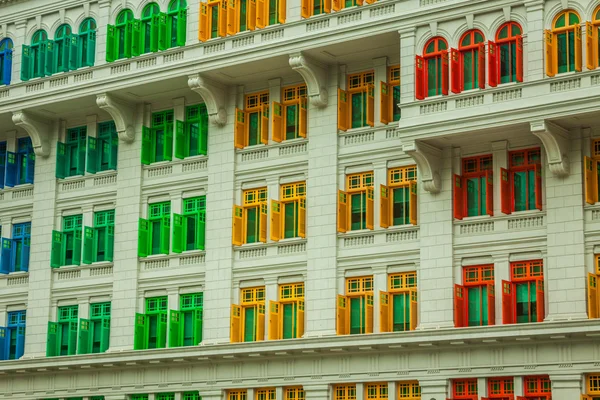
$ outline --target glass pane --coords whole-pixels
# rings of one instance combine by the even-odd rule
[[[253,112],[249,113],[248,117],[249,141],[249,145],[254,145],[259,144],[260,140],[259,124],[260,114],[259,112]]]
[[[240,19],[239,24],[239,31],[241,32],[246,31],[247,27],[247,18],[246,14],[247,4],[247,0],[239,0],[239,15]]]
[[[285,119],[285,130],[286,140],[294,139],[298,137],[298,133],[299,115],[297,111],[298,105],[289,105],[285,107],[286,112]]]
[[[526,198],[527,200],[526,172],[515,172],[514,175],[514,204],[515,211],[523,211],[527,209]]]
[[[410,302],[409,293],[403,293],[399,294],[393,294],[393,331],[406,331],[410,330]]]
[[[404,187],[402,188],[397,188],[393,190],[393,225],[404,225],[410,223],[409,200],[410,191],[408,187]]]
[[[356,128],[366,126],[366,94],[362,92],[358,93],[353,93],[351,96],[351,101],[352,113],[351,118],[352,122],[351,127]]]
[[[478,184],[479,178],[470,178],[466,180],[467,192],[467,206],[468,216],[475,216],[479,215],[479,202],[480,200]]]
[[[254,243],[258,241],[259,237],[259,224],[258,207],[246,208],[247,222],[247,228],[246,243]]]
[[[529,170],[528,172],[527,170],[528,178],[527,186],[528,190],[528,210],[533,210],[537,207],[535,207],[536,202],[535,187],[535,171],[533,170]]]
[[[194,337],[193,332],[194,325],[193,316],[193,311],[183,312],[183,325],[184,323],[183,331],[184,335],[183,340],[183,346],[192,346],[197,344],[192,342]]]
[[[298,237],[297,215],[298,213],[298,204],[295,200],[294,202],[284,204],[284,238],[291,238]]]
[[[363,321],[365,320],[365,311],[364,302],[362,296],[357,298],[350,298],[350,334],[361,334],[365,332],[364,328],[365,328]]]
[[[366,228],[366,196],[362,193],[351,195],[351,230],[357,230]]]
[[[468,326],[478,326],[482,325],[482,298],[481,287],[477,286],[478,287],[470,287],[467,289],[468,297]]]
[[[244,324],[244,342],[249,342],[255,340],[255,311],[254,307],[245,307],[244,310],[245,323]]]
[[[282,335],[283,339],[288,339],[296,337],[296,317],[295,319],[296,311],[296,303],[287,303],[282,305],[283,319],[283,330]]]

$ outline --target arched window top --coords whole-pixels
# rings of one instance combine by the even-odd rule
[[[152,16],[160,13],[160,8],[158,4],[156,3],[148,3],[144,8],[142,12],[142,19],[150,19]]]
[[[498,30],[496,34],[496,41],[501,41],[513,39],[517,36],[522,34],[522,29],[520,25],[515,22],[511,21],[503,24]]]
[[[596,10],[593,15],[593,18],[595,22],[600,22],[600,5]]]
[[[462,49],[472,47],[484,42],[484,36],[481,31],[477,30],[470,30],[463,35],[460,42],[459,48]]]
[[[91,31],[95,31],[97,27],[95,20],[92,18],[86,18],[80,25],[79,29],[79,33],[86,33]]]
[[[187,8],[187,4],[186,0],[173,0],[169,3],[168,10],[170,12],[176,12],[182,9],[186,9]]]
[[[55,39],[61,39],[65,37],[70,34],[71,34],[72,31],[70,26],[67,24],[63,24],[58,27],[55,33]]]
[[[7,38],[0,40],[0,52],[1,52],[8,49],[12,49],[13,47],[13,43],[11,39],[10,38]]]
[[[47,40],[47,35],[46,31],[42,30],[39,30],[35,32],[32,38],[32,44],[38,44],[45,40]]]
[[[557,15],[554,20],[553,26],[554,30],[568,27],[575,25],[578,25],[580,22],[580,17],[575,11],[571,10],[565,10]]]
[[[133,13],[132,11],[128,9],[123,9],[118,15],[116,19],[116,25],[123,25],[127,23],[129,21],[134,19]]]
[[[434,37],[427,42],[424,48],[424,54],[427,55],[434,55],[439,53],[440,52],[448,49],[448,45],[446,40],[444,38],[440,37]]]

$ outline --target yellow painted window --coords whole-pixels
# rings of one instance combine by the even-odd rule
[[[268,336],[269,340],[288,339],[301,338],[304,334],[304,283],[293,283],[291,284],[283,284],[279,286],[279,301],[269,301],[269,329]]]
[[[285,388],[284,397],[285,400],[304,400],[305,398],[305,393],[303,388],[301,387],[288,387],[290,388]]]
[[[256,400],[275,400],[276,398],[276,392],[274,388],[271,388],[267,389],[257,389],[256,392],[255,397],[256,395]]]
[[[375,384],[367,384],[365,389],[366,395],[366,399],[373,400],[388,400],[388,387],[387,383],[377,383]]]
[[[299,237],[306,238],[306,182],[297,182],[288,184],[281,185],[280,196],[280,200],[271,200],[271,240],[278,241],[281,239],[295,238]]]
[[[404,225],[417,223],[417,167],[413,165],[388,169],[388,186],[381,185],[380,190],[381,191],[380,202],[381,216],[380,225],[385,228],[392,226]]]
[[[336,385],[334,388],[334,400],[356,400],[356,384],[349,384],[347,385]]]
[[[388,169],[388,184],[390,187],[395,186],[404,186],[410,184],[410,182],[417,180],[417,169],[416,165],[407,166]]]
[[[245,190],[243,193],[244,206],[251,206],[259,204],[267,201],[267,190],[266,186],[261,188]]]
[[[254,287],[252,288],[245,288],[241,290],[241,305],[253,304],[263,302],[264,304],[265,298],[265,287]]]
[[[353,74],[347,76],[347,91],[341,91],[338,101],[338,119],[341,115],[344,120],[338,120],[338,124],[339,130],[345,130],[348,128],[357,128],[374,125],[374,71],[364,72]]]
[[[263,92],[249,94],[245,96],[245,109],[248,111],[259,109],[263,105],[268,105],[269,101],[269,94],[267,90]]]
[[[587,375],[587,394],[590,395],[600,395],[600,373],[595,373],[597,374],[591,374]]]
[[[387,92],[385,97],[383,92],[381,98],[382,112],[382,122],[386,123],[400,120],[401,114],[400,107],[397,105],[400,104],[400,65],[396,65],[388,67]],[[382,110],[384,106],[386,109]]]
[[[346,175],[346,192],[340,191],[338,198],[338,232],[344,232],[350,230],[373,229],[373,207],[374,197],[373,186],[374,182],[373,177],[373,171],[367,172]]]
[[[347,175],[347,183],[346,187],[348,192],[364,190],[368,187],[373,187],[373,172],[371,171],[369,172],[351,174]]]
[[[421,389],[419,383],[416,381],[410,381],[408,382],[397,382],[396,386],[398,390],[398,399],[411,400],[421,400]]]
[[[232,305],[232,320],[230,326],[231,342],[248,342],[265,340],[265,287],[253,287],[251,288],[242,288],[240,294],[240,305]]]
[[[408,272],[404,273],[389,274],[388,280],[389,278],[389,292],[398,291],[404,291],[416,288],[417,286],[417,276],[416,272]]]
[[[254,243],[259,242],[266,243],[267,237],[267,217],[268,213],[267,196],[267,187],[245,190],[242,195],[243,201],[242,207],[238,206],[234,206],[233,217],[233,238],[232,243],[235,245],[241,245],[247,243]]]
[[[373,276],[368,277],[346,278],[346,295],[358,294],[371,293],[373,290]]]
[[[236,108],[234,130],[234,146],[241,149],[247,146],[262,144],[268,144],[268,140],[269,102],[269,95],[267,90],[262,92],[245,95],[244,105],[244,109],[242,110]]]
[[[279,286],[280,291],[279,292],[279,300],[291,300],[304,299],[304,283],[294,283],[292,284],[283,284]]]
[[[246,389],[242,389],[240,390],[229,390],[228,393],[228,400],[247,400],[247,391]]]

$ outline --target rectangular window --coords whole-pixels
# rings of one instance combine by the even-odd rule
[[[305,398],[305,393],[303,388],[301,387],[289,387],[284,389],[284,400],[304,400]]]
[[[191,294],[183,294],[180,298],[180,307],[179,311],[174,310],[170,310],[169,343],[169,347],[190,346],[198,345],[202,341],[203,317],[203,293],[195,293]]]
[[[12,234],[12,239],[4,238],[1,239],[0,255],[0,273],[7,274],[13,272],[28,271],[30,252],[31,223],[23,223],[13,225]]]
[[[306,137],[307,127],[307,114],[306,91],[306,85],[297,85],[282,88],[282,103],[273,102],[273,121],[272,130],[273,140],[277,142]]]
[[[380,82],[381,93],[380,94],[380,121],[385,124],[398,121],[400,120],[401,110],[399,106],[400,102],[400,65],[388,67],[387,74],[388,75],[387,82]]]
[[[268,389],[256,389],[255,395],[256,399],[257,400],[275,400],[276,398],[276,392],[274,388],[270,388]]]
[[[417,169],[415,165],[411,166],[393,168],[388,170],[388,186],[380,185],[380,208],[381,212],[380,219],[380,226],[386,228],[390,226],[394,226],[412,224],[417,225]]]
[[[269,93],[266,91],[257,93],[251,94],[245,96],[245,106],[244,110],[236,109],[236,120],[234,130],[234,143],[236,148],[243,148],[249,146],[260,144],[268,144],[269,101]]]
[[[594,272],[588,274],[588,280],[587,293],[588,299],[587,303],[588,307],[588,318],[592,319],[595,318],[600,318],[600,297],[598,293],[598,279],[600,275],[600,255],[594,255],[595,265]]]
[[[85,174],[86,151],[87,135],[87,126],[81,126],[83,127],[71,128],[67,130],[65,143],[59,142],[57,144],[56,171],[56,177],[62,179],[67,177]]]
[[[593,374],[588,374],[586,377],[586,395],[590,396],[590,400],[595,400],[600,397],[600,374],[595,373]]]
[[[208,113],[205,103],[186,107],[185,114],[185,122],[176,120],[175,157],[182,159],[188,157],[207,154],[208,126]]]
[[[188,392],[183,392],[182,396],[182,400],[201,400],[201,398],[198,391],[186,391]]]
[[[511,282],[503,281],[503,324],[520,323],[543,322],[545,315],[544,285],[543,264],[542,259],[533,261],[515,262],[511,263]]]
[[[304,283],[295,283],[293,284],[285,284],[279,285],[279,301],[269,301],[269,326],[268,339],[271,340],[301,338],[304,333]]]
[[[148,400],[149,397],[148,394],[133,394],[135,395],[131,395],[131,400]]]
[[[148,205],[148,219],[144,219],[140,218],[139,222],[138,239],[138,257],[145,257],[149,255],[162,254],[169,254],[170,242],[170,227],[171,223],[170,210],[170,201],[155,203]]]
[[[134,350],[146,349],[166,348],[167,324],[167,318],[168,301],[167,296],[146,298],[145,303],[145,314],[136,313],[136,318],[134,340]]]
[[[369,229],[373,229],[373,200],[374,196],[373,189],[373,171],[347,175],[346,180],[346,192],[340,190],[338,200],[338,231],[343,232],[355,230]]]
[[[181,253],[182,251],[205,250],[205,220],[206,196],[198,196],[198,197],[183,199],[183,214],[173,214],[173,253]]]
[[[510,202],[505,207],[504,203],[502,209],[506,208],[509,212],[514,211],[521,211],[537,209],[542,210],[542,173],[540,148],[532,149],[509,152],[509,169],[508,174],[509,182],[507,186],[502,188],[510,193],[502,193],[502,198],[503,202]]]
[[[21,358],[24,352],[26,316],[26,310],[20,311],[8,312],[7,317],[7,322],[6,327],[0,327],[0,360],[15,360]]]
[[[418,315],[417,304],[417,277],[416,272],[390,274],[388,277],[388,292],[380,292],[380,332],[401,331],[407,331],[416,329]]]
[[[337,335],[373,333],[373,276],[368,277],[346,278],[346,295],[338,295],[337,320]]]
[[[63,216],[62,231],[53,231],[52,237],[51,267],[56,268],[67,265],[81,265],[82,239],[82,221],[83,217],[80,213],[79,215]]]
[[[488,399],[500,399],[498,400],[512,399],[514,396],[514,379],[511,377],[507,377],[505,378],[489,378],[487,382],[488,384]]]
[[[360,73],[349,75],[347,79],[347,91],[342,91],[345,96],[338,98],[338,130],[346,130],[346,127],[353,128],[357,128],[369,126],[374,126],[374,71],[368,71]],[[343,121],[339,121],[339,115],[348,116],[349,120]]]
[[[458,175],[454,175],[454,203],[455,207],[454,214],[455,218],[460,219],[464,217],[487,215],[493,216],[493,180],[492,171],[493,167],[491,155],[480,156],[465,158],[462,161],[462,176]]]
[[[356,384],[348,384],[346,385],[335,385],[333,390],[334,392],[334,400],[356,400]]]
[[[14,178],[7,176],[6,182],[10,183],[14,179],[17,185],[26,184],[28,183],[33,184],[34,180],[35,160],[35,155],[30,137],[26,137],[24,138],[19,138],[17,142],[16,169],[15,173],[13,174]],[[11,165],[7,164],[7,173],[11,170]],[[0,168],[0,174],[2,171],[1,166]],[[1,158],[1,151],[0,149],[0,160]]]
[[[396,384],[398,392],[398,399],[409,400],[421,400],[421,389],[419,383],[416,381],[410,381],[406,382],[397,382]]]
[[[97,137],[88,137],[87,158],[87,163],[86,170],[90,173],[96,173],[102,171],[113,170],[117,170],[118,144],[118,136],[115,123],[112,121],[98,123],[97,130]]]
[[[243,389],[240,389],[236,390],[228,390],[227,392],[227,396],[228,400],[247,400],[247,390]]]
[[[463,379],[459,380],[452,380],[452,394],[453,392],[452,400],[478,400],[478,396],[477,379]]]
[[[7,151],[7,143],[5,142],[0,142],[0,188],[4,188],[5,184],[5,170]]]
[[[600,139],[592,140],[591,147],[591,157],[584,156],[584,172],[585,198],[586,202],[593,205],[597,203],[599,199],[600,191]]]
[[[493,265],[484,265],[482,266],[471,266],[463,268],[463,285],[455,285],[455,327],[495,325],[495,298],[494,275]]]
[[[375,383],[373,384],[369,384],[365,385],[365,394],[366,394],[365,398],[369,400],[388,400],[388,387],[387,383]]]
[[[48,357],[54,356],[73,355],[77,354],[78,328],[78,305],[64,306],[58,307],[58,322],[49,322],[48,329],[47,352]]]
[[[234,206],[233,219],[233,244],[236,245],[259,242],[266,243],[267,237],[267,187],[245,190],[243,191],[243,206]]]
[[[142,128],[142,164],[148,165],[155,162],[168,161],[172,161],[173,148],[174,112],[172,109],[159,112],[152,113],[151,126]]]
[[[300,237],[305,239],[306,223],[306,182],[298,182],[281,185],[280,194],[280,201],[275,200],[271,200],[271,240],[278,241],[281,239],[294,238]]]
[[[83,340],[87,346],[87,350],[86,353],[102,353],[108,350],[109,346],[110,336],[111,302],[106,302],[104,303],[94,303],[90,304],[90,316],[87,334],[87,340],[85,340],[83,326],[83,325],[80,321],[80,330],[79,334],[80,338],[80,347],[79,354],[85,354],[81,350]]]
[[[175,394],[173,393],[159,393],[155,395],[155,399],[158,400],[174,400],[175,398]]]
[[[551,393],[551,382],[548,376],[530,376],[524,377],[524,394],[526,400],[549,400],[552,398]]]
[[[265,287],[241,288],[241,296],[240,305],[232,305],[231,326],[231,342],[247,342],[260,341],[264,340],[265,334]]]
[[[95,262],[112,261],[114,252],[114,240],[115,210],[109,210],[107,211],[99,211],[94,214],[94,227],[84,227],[84,248],[83,263],[90,264]]]

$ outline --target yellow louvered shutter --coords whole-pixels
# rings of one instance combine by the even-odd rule
[[[585,199],[588,204],[595,204],[598,200],[597,172],[597,168],[596,166],[597,162],[589,157],[584,156],[584,171],[585,193]]]
[[[227,35],[233,35],[238,32],[237,23],[237,13],[236,0],[228,0],[227,7]]]
[[[340,11],[343,7],[343,0],[333,0],[332,3],[332,7],[334,11]]]
[[[256,27],[256,11],[257,9],[256,0],[249,0],[247,16],[247,26],[249,30],[254,30]]]
[[[338,232],[343,233],[347,231],[347,220],[348,216],[347,193],[339,189],[338,194],[338,214],[337,218],[338,226]]]
[[[256,332],[256,340],[259,341],[264,341],[265,337],[265,305],[263,304],[258,304],[257,308],[256,306],[257,311]]]
[[[374,229],[374,191],[373,187],[367,187],[366,192],[366,229]]]
[[[380,290],[380,332],[390,332],[390,310],[389,301],[390,297],[389,293]]]
[[[247,116],[245,111],[236,108],[235,113],[234,136],[234,147],[241,149],[247,146],[246,140],[247,138],[246,131],[246,122]]]
[[[198,39],[203,42],[208,40],[210,36],[210,30],[208,18],[208,4],[200,2],[199,20],[199,24]]]
[[[263,243],[267,243],[267,218],[268,214],[267,209],[267,204],[265,203],[261,203],[260,206],[260,224],[259,241]]]
[[[412,180],[410,183],[410,195],[409,199],[410,217],[410,223],[417,226],[418,218],[418,205],[417,182]]]
[[[586,22],[586,65],[589,70],[595,70],[598,66],[598,56],[597,51],[598,51],[596,42],[597,38],[594,34],[594,26],[591,22]]]
[[[368,293],[365,297],[365,333],[373,333],[373,325],[374,317],[373,313],[374,303],[373,295],[369,294]]]
[[[575,37],[574,42],[574,51],[575,65],[575,69],[578,73],[582,71],[582,33],[580,25],[576,25],[574,28]]]
[[[228,12],[227,7],[228,9],[227,2],[229,0],[221,0],[220,3],[218,17],[218,33],[220,37],[225,37],[227,34],[227,18]]]
[[[306,236],[306,200],[305,198],[301,198],[300,200],[299,198],[298,219],[298,233],[301,238],[305,238]]]
[[[286,6],[287,8],[286,0],[279,0],[278,19],[278,21],[280,24],[284,24],[286,20]]]
[[[232,244],[235,245],[240,246],[244,243],[243,236],[243,208],[234,204],[233,209],[233,223]]]
[[[325,13],[330,13],[332,9],[332,0],[323,0],[323,8]]]
[[[599,304],[597,284],[598,276],[592,273],[588,273],[588,318],[592,319],[599,317]]]
[[[305,305],[304,300],[298,300],[297,303],[297,323],[296,325],[297,329],[297,333],[296,337],[299,338],[303,337],[304,333],[304,311]]]
[[[279,330],[280,324],[279,313],[280,303],[275,301],[269,300],[269,323],[268,336],[268,340],[277,340],[281,338]]]
[[[298,132],[300,137],[305,138],[306,138],[307,134],[307,98],[305,97],[301,97],[299,101],[299,123]]]
[[[391,225],[390,221],[391,217],[390,206],[390,197],[389,188],[384,185],[380,185],[380,226],[387,229]]]
[[[390,114],[391,110],[390,90],[389,86],[386,82],[380,81],[380,121],[384,124],[388,124],[391,120]]]
[[[274,241],[279,241],[281,238],[281,230],[282,226],[281,213],[281,203],[276,200],[271,200],[271,233],[270,238]]]
[[[283,120],[282,116],[283,108],[281,104],[277,102],[273,101],[273,109],[272,132],[272,137],[273,141],[278,142],[283,142]]]
[[[301,17],[304,18],[308,18],[313,15],[312,14],[312,2],[308,0],[301,0]]]
[[[232,305],[231,311],[230,332],[230,343],[236,343],[241,342],[241,309],[239,305]]]
[[[337,335],[344,335],[348,334],[347,323],[347,310],[348,312],[347,303],[347,297],[343,295],[337,295],[336,320],[336,327]]]
[[[553,33],[549,30],[544,30],[545,40],[545,56],[546,72],[547,76],[551,77],[555,76],[556,72],[555,56],[556,52],[554,41],[554,37]]]
[[[370,83],[367,87],[367,116],[366,121],[369,126],[373,127],[374,125],[374,85]]]
[[[266,145],[267,143],[268,145],[268,136],[269,128],[268,130],[269,116],[269,105],[264,103],[261,107],[260,118],[261,119],[260,126],[261,143]]]
[[[338,129],[344,131],[348,130],[348,109],[347,92],[341,89],[338,89]]]
[[[415,330],[417,325],[418,319],[418,309],[417,294],[417,290],[415,289],[411,289],[410,292],[410,330]]]
[[[256,24],[257,28],[264,28],[267,24],[268,18],[265,18],[266,13],[268,13],[267,2],[267,0],[257,0]]]

